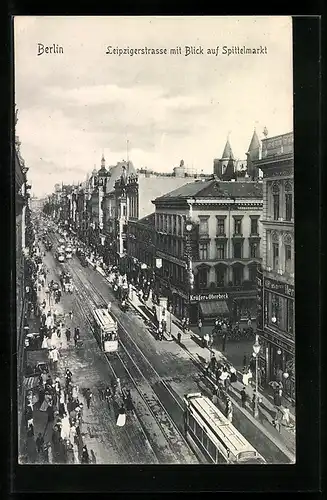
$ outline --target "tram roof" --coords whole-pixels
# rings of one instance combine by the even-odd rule
[[[194,408],[197,413],[207,425],[210,431],[219,439],[223,438],[224,442],[235,455],[241,452],[246,451],[253,450],[253,448],[250,444],[232,424],[220,411],[209,398],[202,396],[195,396],[188,399],[189,404]]]
[[[99,325],[104,330],[109,329],[113,328],[112,327],[116,322],[107,309],[104,308],[94,309],[94,315],[96,320]]]

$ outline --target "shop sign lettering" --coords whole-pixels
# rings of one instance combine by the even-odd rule
[[[266,330],[261,331],[261,335],[269,341],[280,347],[284,350],[292,354],[294,354],[294,347],[291,345],[283,341],[276,336],[270,333]]]
[[[294,298],[295,295],[294,286],[274,280],[269,278],[265,278],[264,280],[264,284],[265,288],[288,297]]]
[[[197,294],[195,295],[191,294],[190,297],[190,301],[198,301],[196,302],[203,301],[224,300],[228,300],[229,296],[228,297],[228,293],[219,293],[213,294],[215,293],[210,293],[208,294]]]

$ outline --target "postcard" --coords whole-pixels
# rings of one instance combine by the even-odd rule
[[[14,20],[16,249],[18,453],[20,464],[218,464],[295,464],[296,429],[294,276],[294,193],[292,23],[291,16],[247,17],[78,17],[16,16]]]

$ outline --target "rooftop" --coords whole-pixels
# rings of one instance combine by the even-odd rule
[[[191,197],[204,198],[254,198],[261,199],[263,196],[263,188],[262,183],[249,181],[237,181],[233,182],[229,181],[218,181],[214,179],[207,181],[197,181],[188,183],[162,196],[158,197],[155,201],[178,199],[186,199]]]

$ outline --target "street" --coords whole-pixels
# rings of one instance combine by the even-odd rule
[[[60,340],[60,354],[56,374],[60,380],[64,379],[67,368],[72,372],[74,383],[78,387],[79,399],[86,402],[86,391],[90,390],[93,395],[90,407],[84,403],[83,418],[80,442],[74,445],[75,463],[80,462],[83,445],[87,446],[91,457],[90,463],[99,464],[193,464],[205,462],[203,456],[196,454],[185,437],[183,396],[188,393],[203,393],[211,398],[212,384],[209,378],[203,377],[203,367],[209,358],[207,350],[195,343],[193,334],[184,338],[182,343],[176,342],[176,324],[170,324],[170,329],[173,333],[172,340],[159,341],[142,310],[134,290],[128,310],[123,312],[105,274],[95,269],[93,265],[83,266],[75,256],[62,263],[58,262],[51,251],[46,251],[42,261],[49,271],[47,281],[59,282],[62,271],[70,273],[73,284],[73,293],[63,292],[60,302],[56,304],[42,292],[51,311],[64,317],[64,324],[73,332],[76,327],[80,330],[80,341],[75,344],[73,338],[68,342],[64,334]],[[235,413],[235,424],[266,459],[268,463],[285,460],[292,461],[288,448],[293,452],[294,448],[286,435],[286,447],[272,445],[275,436],[278,440],[278,433],[270,427],[268,414],[259,422],[251,422],[251,417],[242,415],[237,403],[238,394],[234,387],[231,392]],[[100,348],[94,330],[93,309],[106,306],[110,303],[113,317],[118,321],[119,351],[105,353]],[[104,399],[105,389],[119,378],[121,388],[130,390],[134,411],[127,414],[126,425],[118,428],[117,421],[120,406],[118,399]],[[43,433],[45,442],[51,442],[53,427],[47,424],[46,415],[40,411],[36,400],[34,415],[35,436]],[[25,444],[25,452],[33,463],[38,463],[34,440],[28,437]],[[54,447],[53,463],[66,463],[64,450]],[[241,364],[241,343],[235,357]],[[50,238],[54,246],[59,235],[52,234]],[[31,351],[36,357],[46,353],[42,351]]]
[[[120,323],[120,349],[118,354],[105,354],[101,352],[92,332],[89,319],[93,308],[107,302],[115,300],[107,284],[99,274],[88,268],[83,268],[75,257],[63,265],[71,272],[77,291],[73,294],[64,294],[61,300],[61,305],[66,313],[73,310],[73,317],[69,324],[72,331],[77,325],[81,332],[82,347],[75,349],[72,344],[63,347],[58,369],[62,375],[67,367],[73,372],[75,382],[83,393],[87,387],[92,390],[94,397],[90,410],[85,409],[84,439],[89,449],[95,450],[96,463],[199,463],[181,434],[182,419],[182,407],[177,398],[184,393],[183,380],[195,373],[194,365],[185,358],[182,363],[177,363],[178,353],[167,353],[165,348],[159,349],[155,340],[150,338],[142,323],[132,312],[124,313],[113,303],[112,310]],[[123,386],[130,388],[135,408],[135,416],[128,415],[125,428],[116,428],[115,407],[109,408],[101,398],[102,393],[109,384],[112,377],[119,377]],[[44,260],[45,265],[51,270],[49,278],[58,281],[63,266],[56,262],[52,254],[48,252]],[[179,396],[161,382],[176,382],[180,381]],[[174,369],[174,378],[169,377]],[[168,378],[163,381],[161,377]]]

